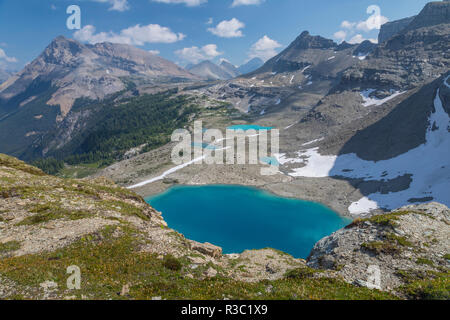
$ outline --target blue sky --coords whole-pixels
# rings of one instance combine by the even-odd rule
[[[357,42],[366,39],[376,39],[378,32],[375,21],[390,21],[417,14],[429,0],[426,0],[248,0],[0,0],[0,66],[18,69],[38,56],[54,37],[61,35],[91,43],[106,41],[127,43],[146,50],[153,50],[163,57],[183,65],[206,59],[217,61],[223,58],[237,65],[257,56],[266,59],[291,43],[302,31],[307,30],[314,35],[319,34],[339,42],[343,40]],[[69,16],[65,11],[69,5],[78,5],[81,10],[81,30],[69,30],[66,26],[66,21]],[[375,11],[368,15],[367,8],[372,5],[380,7],[380,13]],[[369,20],[372,14],[376,15],[376,20]]]

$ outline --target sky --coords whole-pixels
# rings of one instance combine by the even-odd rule
[[[368,39],[376,42],[380,24],[417,14],[429,0],[235,0],[0,0],[0,68],[18,70],[38,56],[53,39],[60,35],[90,44],[106,41],[129,44],[159,55],[182,66],[206,60],[218,61],[225,59],[236,65],[240,65],[255,57],[266,60],[283,50],[304,30],[340,42],[344,40],[356,43]],[[80,26],[70,17],[77,11],[66,12],[72,4],[80,8]]]

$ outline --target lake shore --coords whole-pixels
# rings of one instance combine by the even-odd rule
[[[281,197],[257,188],[231,185],[182,186],[177,185],[160,194],[145,199],[152,207],[161,212],[169,227],[181,233],[187,238],[203,243],[208,242],[220,246],[225,254],[240,254],[246,250],[258,250],[270,247],[287,253],[297,258],[306,259],[317,241],[350,224],[352,220],[341,216],[320,203]]]
[[[363,197],[360,191],[347,181],[330,178],[295,178],[283,173],[270,176],[262,176],[260,172],[261,166],[249,165],[209,165],[198,163],[194,163],[170,174],[159,180],[131,189],[135,192],[144,197],[152,196],[163,192],[174,185],[190,185],[194,186],[203,185],[236,185],[256,187],[282,197],[321,203],[343,216],[353,218],[368,216],[378,212],[372,212],[371,214],[353,215],[348,210],[349,206]],[[131,186],[160,176],[176,166],[170,161],[171,146],[169,145],[158,149],[117,163],[98,172],[95,176],[104,176],[123,186]]]

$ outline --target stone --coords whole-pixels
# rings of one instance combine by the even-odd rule
[[[222,257],[222,248],[219,247],[209,243],[201,243],[193,241],[191,241],[190,244],[190,249],[201,253],[217,259]]]
[[[275,266],[275,264],[271,262],[270,262],[266,264],[266,272],[270,274],[276,274],[279,270],[279,268]]]
[[[120,295],[121,296],[125,296],[129,294],[130,290],[130,285],[128,284],[124,285],[123,285]]]
[[[218,273],[214,268],[210,267],[205,273],[205,276],[209,278],[215,277],[217,274]]]
[[[57,288],[58,286],[58,284],[57,283],[53,281],[48,281],[48,280],[42,283],[40,283],[40,287],[41,287],[45,290],[53,290]]]

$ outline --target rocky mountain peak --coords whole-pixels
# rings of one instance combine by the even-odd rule
[[[427,4],[419,14],[419,15],[414,18],[411,23],[407,26],[406,31],[415,29],[437,25],[445,23],[450,23],[450,1],[444,1],[440,2],[431,2]]]
[[[65,65],[69,63],[76,56],[83,52],[85,48],[82,44],[74,40],[68,39],[63,36],[59,36],[54,39],[44,51],[40,57],[47,63],[59,65]]]
[[[297,49],[326,49],[336,47],[337,45],[334,41],[320,36],[311,36],[309,32],[305,31],[300,34],[300,35],[291,45],[290,47],[293,47]]]

